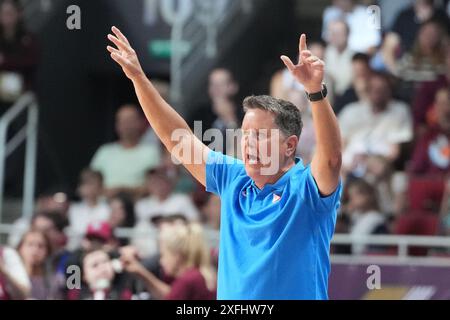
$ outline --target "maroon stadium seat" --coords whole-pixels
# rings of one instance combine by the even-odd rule
[[[395,233],[401,235],[411,235],[432,236],[438,234],[439,224],[439,216],[431,212],[423,211],[413,211],[408,214],[404,214],[398,217],[395,228]],[[422,256],[427,255],[428,248],[422,247],[409,247],[409,254],[416,256]]]

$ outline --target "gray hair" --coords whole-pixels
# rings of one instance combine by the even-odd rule
[[[244,111],[246,112],[250,109],[259,109],[268,111],[274,114],[275,118],[274,121],[276,125],[286,137],[294,135],[300,138],[303,126],[300,110],[292,103],[284,100],[265,95],[261,95],[259,96],[250,96],[244,99],[243,103]]]

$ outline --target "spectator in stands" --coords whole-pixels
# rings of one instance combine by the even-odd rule
[[[31,223],[30,229],[37,230],[43,232],[49,239],[51,248],[51,252],[54,258],[56,258],[65,251],[65,247],[67,242],[67,237],[64,232],[64,231],[68,224],[68,222],[59,212],[55,211],[47,211],[41,212],[33,216]]]
[[[95,250],[99,250],[112,254],[118,250],[118,246],[119,244],[116,238],[114,237],[112,229],[108,222],[93,222],[88,225],[87,229],[79,247],[69,253],[66,258],[66,265],[76,265],[81,266],[84,255]],[[71,295],[75,293],[69,290],[67,294]]]
[[[98,221],[108,221],[110,214],[110,209],[107,202],[102,198],[103,188],[103,178],[100,172],[89,169],[83,169],[80,175],[80,180],[78,188],[78,193],[80,197],[81,201],[74,203],[70,205],[68,214],[70,231],[71,233],[68,247],[74,249],[80,245],[80,242],[90,223]]]
[[[221,203],[219,197],[211,193],[207,193],[207,197],[205,201],[200,208],[203,219],[203,227],[206,235],[208,239],[209,245],[211,249],[211,257],[213,264],[217,269],[218,265],[218,260],[219,238],[221,210]]]
[[[328,25],[328,29],[329,41],[325,51],[324,61],[327,65],[327,71],[334,85],[335,95],[338,98],[348,89],[352,81],[352,58],[354,53],[348,46],[349,27],[344,20],[333,20]]]
[[[220,228],[220,198],[213,194],[209,193],[204,204],[200,208],[204,223],[206,229],[214,230],[218,231]]]
[[[109,203],[111,208],[109,220],[109,224],[114,231],[117,228],[133,228],[135,225],[135,215],[134,204],[131,198],[126,194],[122,193],[112,197]],[[116,239],[121,247],[129,244],[129,237],[120,237]]]
[[[43,232],[35,230],[30,230],[24,234],[18,246],[17,250],[21,257],[28,275],[31,282],[31,293],[30,298],[39,300],[60,299],[62,298],[58,285],[58,281],[54,272],[49,263],[49,259],[51,255],[51,248],[50,241]]]
[[[405,53],[400,60],[391,67],[390,71],[405,81],[413,81],[417,82],[428,81],[434,81],[445,72],[445,60],[448,38],[448,32],[442,24],[437,20],[430,20],[421,24],[415,44],[411,51]]]
[[[352,58],[351,64],[352,74],[352,82],[350,87],[341,95],[336,97],[333,107],[336,114],[339,114],[344,107],[348,104],[353,103],[359,101],[366,101],[368,98],[368,85],[372,72],[370,65],[370,57],[366,54],[360,53],[356,53]]]
[[[82,259],[82,274],[83,281],[81,289],[69,290],[68,300],[130,300],[132,296],[132,292],[129,287],[129,282],[127,278],[119,275],[121,267],[117,265],[105,251],[101,250],[94,250],[85,254]]]
[[[374,187],[363,179],[359,179],[350,180],[347,186],[347,200],[343,207],[344,212],[350,216],[350,227],[349,231],[350,235],[355,237],[374,234],[384,234],[389,233],[386,224],[386,217],[379,209],[377,193]],[[352,254],[361,254],[365,252],[367,248],[366,244],[355,242],[352,246]]]
[[[450,87],[450,46],[447,45],[446,53],[444,74],[440,75],[435,81],[426,81],[419,84],[415,92],[412,104],[415,128],[417,136],[422,136],[427,126],[434,125],[431,121],[436,117],[430,116],[430,112],[434,104],[437,91],[441,89]]]
[[[27,90],[31,89],[34,75],[38,60],[38,47],[36,39],[31,33],[26,30],[23,18],[23,12],[21,4],[19,0],[2,0],[0,3],[0,116],[5,111],[8,106],[16,100],[23,93]]]
[[[19,300],[26,299],[30,296],[31,290],[31,284],[24,266],[18,253],[12,248],[0,245],[0,300]]]
[[[67,237],[64,231],[68,224],[67,218],[58,211],[43,211],[34,215],[32,219],[30,229],[43,232],[49,240],[51,249],[50,264],[51,269],[55,274],[55,285],[59,287],[61,291],[65,289],[66,285],[65,279],[66,275],[67,261],[70,256],[70,252],[66,249]]]
[[[139,261],[135,255],[122,255],[122,259],[126,271],[136,275],[144,281],[152,297],[156,299],[179,300],[202,300],[215,299],[216,276],[211,264],[209,250],[203,237],[201,225],[195,224],[177,224],[163,228],[160,235],[160,249],[161,255],[160,262],[165,274],[174,278],[173,282],[170,285],[162,281],[144,267]]]
[[[68,197],[65,188],[59,187],[52,187],[47,190],[38,196],[35,207],[35,213],[48,212],[53,212],[57,213],[61,216],[61,220],[66,220],[68,211],[69,205]],[[16,248],[22,236],[26,231],[30,229],[31,225],[31,219],[27,217],[21,217],[13,223],[11,232],[8,238],[8,242],[9,246]]]
[[[436,94],[434,108],[436,125],[429,126],[423,135],[416,144],[410,165],[410,172],[414,174],[418,174],[435,175],[440,177],[450,171],[450,93],[449,88],[442,88]]]
[[[114,230],[108,222],[94,222],[89,224],[86,231],[85,236],[82,242],[81,249],[84,252],[89,252],[95,250],[102,250],[108,252],[112,252],[118,248],[118,242],[114,235]]]
[[[199,214],[193,203],[191,198],[188,195],[180,193],[174,193],[174,187],[177,181],[176,172],[173,171],[173,168],[159,167],[150,170],[147,172],[146,185],[149,196],[138,201],[136,203],[135,209],[137,218],[139,222],[145,220],[147,221],[155,215],[161,215],[177,213],[184,214],[188,220],[195,221],[199,219]]]
[[[212,141],[212,146],[216,151],[220,151],[226,153],[235,154],[240,150],[238,146],[231,150],[231,142],[225,140],[227,129],[235,129],[239,128],[241,117],[240,110],[235,100],[239,90],[239,85],[235,79],[231,71],[225,68],[215,68],[209,73],[208,92],[210,101],[210,105],[201,107],[194,113],[193,117],[190,121],[190,125],[194,125],[194,121],[201,121],[203,132],[211,128],[220,130],[223,138],[223,143]],[[211,143],[211,141],[204,141],[207,143]]]
[[[375,48],[381,43],[381,31],[369,25],[368,20],[367,7],[359,4],[358,5],[356,0],[333,0],[331,5],[324,10],[323,17],[322,36],[325,41],[329,43],[331,36],[328,32],[330,22],[340,19],[346,21],[350,30],[348,43],[350,49],[355,52],[370,53],[374,52]]]
[[[364,178],[365,180],[374,186],[379,196],[379,206],[381,211],[387,214],[391,214],[396,216],[404,212],[405,206],[408,179],[404,171],[394,171],[394,165],[386,158],[379,155],[373,155],[367,157],[367,169]]]
[[[368,101],[360,101],[347,105],[342,111],[339,116],[339,120],[343,142],[343,170],[344,174],[351,173],[357,176],[363,176],[366,170],[367,155],[380,155],[385,157],[391,162],[396,161],[400,154],[400,144],[411,141],[413,136],[412,127],[412,122],[408,107],[405,103],[398,101],[392,99],[392,90],[389,79],[386,75],[379,73],[374,73],[369,80],[368,93]]]
[[[444,11],[436,7],[433,0],[415,0],[411,6],[401,11],[395,20],[392,28],[386,35],[383,45],[383,58],[386,65],[392,70],[394,69],[395,61],[405,53],[412,50],[415,41],[420,28],[423,23],[431,19],[435,19],[441,21],[443,24],[448,26],[448,17]]]
[[[98,149],[91,162],[91,168],[102,173],[104,178],[105,194],[107,197],[111,197],[121,192],[126,192],[137,198],[142,194],[146,170],[150,169],[158,165],[160,160],[160,149],[153,145],[140,143],[144,128],[144,121],[141,111],[134,105],[127,104],[120,107],[116,115],[116,131],[119,137],[117,142],[105,144]]]
[[[155,226],[151,222],[152,217],[157,216],[161,216],[177,214],[181,214],[191,221],[195,221],[199,220],[199,213],[192,200],[188,195],[180,193],[173,192],[176,181],[176,172],[173,171],[173,168],[169,169],[165,167],[161,167],[150,170],[147,174],[147,180],[146,185],[149,196],[136,202],[135,210],[137,219],[136,231],[136,235],[133,239],[133,244],[138,247],[139,251],[142,256],[148,256],[153,254],[157,251],[156,240],[155,236],[156,232]]]

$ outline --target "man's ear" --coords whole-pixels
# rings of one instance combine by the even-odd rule
[[[295,154],[299,140],[297,136],[293,135],[289,137],[288,137],[286,141],[287,146],[286,151],[286,156],[289,157],[293,156]]]

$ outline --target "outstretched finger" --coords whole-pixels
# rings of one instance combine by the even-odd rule
[[[288,69],[288,70],[292,72],[293,70],[294,72],[295,66],[289,57],[283,55],[280,57],[282,61],[283,61],[285,65]]]
[[[130,44],[127,38],[123,34],[117,27],[113,26],[112,29],[111,29],[114,34],[125,43],[129,45]]]
[[[117,62],[120,66],[125,67],[128,63],[128,61],[123,57],[119,54],[114,52],[115,53],[111,53],[111,58]]]
[[[113,47],[108,45],[107,48],[107,50],[111,53],[116,53],[120,55],[120,51],[117,49]]]
[[[114,43],[120,51],[121,50],[127,52],[129,52],[129,46],[127,45],[123,42],[114,36],[110,34],[108,34],[108,39]]]
[[[300,53],[305,50],[307,50],[306,34],[305,36],[305,34],[301,34],[299,42],[299,51]]]

